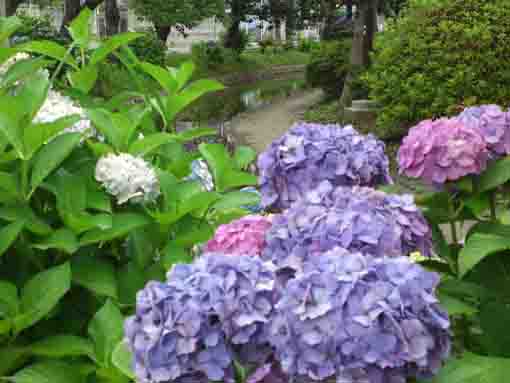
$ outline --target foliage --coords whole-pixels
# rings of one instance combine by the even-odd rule
[[[188,0],[184,2],[181,0],[133,0],[132,2],[134,11],[141,17],[151,22],[158,29],[163,27],[176,28],[182,31],[186,28],[191,28],[206,18],[216,15],[222,15],[224,10],[223,0]],[[166,41],[166,37],[160,36],[160,39]]]
[[[328,97],[337,98],[341,95],[343,89],[343,85],[350,68],[350,42],[346,41],[328,42],[323,42],[319,51],[313,51],[311,61],[307,67],[306,74],[307,82],[314,87],[319,87],[323,89]]]
[[[63,44],[67,42],[66,38],[61,35],[53,26],[49,17],[50,16],[42,17],[35,17],[25,13],[20,12],[17,16],[22,21],[22,26],[11,36],[11,41],[14,45],[33,40],[51,40]]]
[[[506,6],[506,1],[463,0],[414,2],[427,5],[415,5],[389,24],[377,39],[372,66],[366,78],[372,97],[383,107],[378,117],[378,133],[381,138],[400,137],[405,134],[408,128],[420,120],[454,114],[459,105],[494,104],[508,105],[510,101],[509,81],[510,73],[504,63],[510,60],[510,52],[504,48],[510,44],[510,24],[500,20],[510,20],[510,8]]]
[[[308,53],[320,50],[321,46],[320,42],[313,40],[315,39],[309,38],[303,38],[299,40],[298,49],[299,51],[303,52]]]
[[[136,292],[150,280],[162,280],[173,263],[192,261],[192,247],[209,239],[217,226],[248,213],[240,207],[256,197],[251,193],[239,194],[238,187],[255,184],[256,179],[241,169],[246,164],[231,160],[225,148],[221,145],[202,144],[199,153],[186,151],[184,145],[195,138],[215,134],[207,128],[175,133],[172,128],[176,113],[204,94],[222,88],[219,83],[210,80],[190,81],[194,66],[189,63],[169,69],[139,60],[126,46],[140,34],[129,33],[117,35],[98,44],[84,59],[77,61],[70,53],[73,48],[83,54],[91,42],[88,25],[91,12],[86,10],[70,26],[71,46],[66,48],[51,41],[30,41],[17,47],[21,51],[42,56],[18,60],[0,78],[0,289],[0,376],[20,382],[128,382],[131,374],[122,362],[128,359],[122,346],[124,317],[133,313]],[[151,76],[160,87],[116,94],[112,99],[99,99],[91,96],[101,66],[113,54],[130,74],[129,81],[138,85],[144,76]],[[65,62],[69,69],[65,92],[76,99],[86,114],[55,115],[55,120],[38,121],[37,116]],[[217,181],[215,190],[204,191],[198,182],[188,180],[191,161],[200,156],[205,158]],[[1,22],[0,44],[22,24],[17,18]],[[89,121],[97,133],[68,131],[80,121]],[[16,54],[17,50],[2,48],[0,64]],[[56,73],[50,79],[43,67],[57,63]],[[144,178],[147,173],[158,178],[147,185]],[[119,198],[121,205],[116,200],[119,191],[125,191],[130,198]],[[156,199],[155,181],[161,195]],[[72,114],[75,110],[71,104],[66,104]]]
[[[159,39],[156,33],[153,29],[148,29],[150,30],[145,31],[142,37],[131,42],[129,46],[135,55],[141,60],[155,65],[162,66],[166,66],[167,49],[166,44]]]

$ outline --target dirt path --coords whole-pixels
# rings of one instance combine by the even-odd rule
[[[263,151],[271,142],[284,134],[294,122],[298,121],[303,112],[310,106],[320,101],[323,94],[321,90],[310,90],[276,102],[271,105],[256,111],[245,113],[239,116],[233,121],[232,134],[235,138],[236,142],[253,147],[258,152]]]

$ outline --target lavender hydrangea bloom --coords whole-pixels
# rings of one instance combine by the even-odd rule
[[[176,265],[169,274],[167,283],[150,282],[137,296],[136,315],[125,322],[125,334],[134,357],[134,369],[139,382],[200,382],[204,379],[233,382],[233,358],[244,363],[259,363],[270,354],[265,325],[273,309],[274,273],[256,257],[235,257],[212,253],[201,256],[193,265]]]
[[[362,187],[341,187],[335,188],[329,183],[325,181],[286,211],[273,217],[273,225],[266,235],[266,247],[262,254],[262,259],[271,260],[281,271],[288,269],[295,271],[300,271],[306,261],[338,246],[354,251],[359,251],[379,257],[407,255],[418,250],[425,256],[430,256],[432,251],[432,239],[431,230],[424,217],[415,204],[411,195],[392,195]]]
[[[356,382],[405,382],[407,377],[429,377],[435,375],[450,351],[449,319],[440,307],[434,293],[439,280],[439,275],[425,271],[421,266],[411,263],[406,257],[390,258],[375,258],[357,253],[351,254],[342,249],[335,249],[321,257],[314,258],[306,266],[304,272],[289,282],[275,308],[270,327],[270,339],[283,370],[291,377],[307,377],[317,381],[335,377],[339,383]]]
[[[373,135],[364,136],[360,134],[350,126],[328,125],[300,123],[293,126],[284,136],[272,143],[268,149],[258,157],[258,166],[260,173],[259,183],[262,196],[262,204],[263,208],[285,209],[309,191],[314,189],[320,182],[327,180],[336,186],[350,186],[354,185],[373,186],[392,182],[389,173],[389,161],[384,152],[384,143],[378,140]]]
[[[459,121],[468,127],[479,130],[483,136],[490,151],[493,157],[510,154],[510,113],[503,111],[502,108],[496,105],[483,105],[479,106],[466,108],[458,117]]]
[[[484,137],[479,130],[466,126],[457,119],[439,119],[434,121],[427,120],[410,129],[409,134],[404,139],[398,153],[398,160],[400,172],[412,178],[421,178],[432,184],[442,184],[448,181],[454,181],[469,174],[478,174],[486,168],[488,157],[488,152]]]

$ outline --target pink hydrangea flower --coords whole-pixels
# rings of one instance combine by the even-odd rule
[[[271,226],[271,218],[267,216],[253,215],[249,215],[228,224],[222,225],[218,228],[213,239],[212,239],[204,246],[204,252],[219,252],[230,255],[252,255],[259,256],[263,250],[266,244],[265,236],[267,231]]]
[[[448,181],[454,181],[471,174],[478,174],[486,168],[489,152],[484,138],[479,130],[465,125],[457,119],[444,119],[422,121],[416,126],[410,129],[409,133],[404,139],[398,153],[398,160],[400,172],[412,178],[421,178],[432,184],[442,184]]]

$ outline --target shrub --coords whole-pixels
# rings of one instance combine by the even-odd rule
[[[150,29],[145,32],[144,36],[131,42],[129,46],[133,51],[141,60],[157,65],[164,66],[166,62],[167,52],[167,47],[165,43],[160,39],[158,37],[156,33],[153,29]]]
[[[298,50],[302,52],[309,53],[313,51],[317,51],[320,50],[321,44],[313,39],[311,38],[301,38],[298,45]]]
[[[389,24],[386,30],[377,37],[372,67],[366,77],[372,97],[383,106],[377,122],[383,137],[399,137],[406,133],[408,128],[422,119],[454,114],[459,105],[488,104],[492,103],[506,105],[510,102],[510,72],[507,64],[510,60],[510,8],[505,0],[486,1],[482,0],[453,0],[447,2],[440,0],[427,7],[415,6],[405,12],[404,16]]]
[[[193,61],[203,69],[206,70],[212,68],[217,67],[225,63],[228,55],[231,55],[231,52],[223,47],[217,43],[213,41],[204,42],[193,44],[192,49],[192,53]]]
[[[69,40],[55,29],[51,22],[50,18],[48,16],[42,17],[35,17],[22,12],[20,12],[17,16],[21,23],[21,27],[11,36],[11,43],[14,45],[20,44],[32,40],[50,40],[58,43],[65,44],[69,42]]]
[[[311,60],[306,69],[306,78],[308,83],[314,87],[319,87],[323,89],[328,97],[333,98],[338,98],[342,92],[344,82],[349,70],[350,64],[349,65],[350,42],[346,41],[330,42],[322,43],[320,51],[313,52]]]
[[[267,50],[275,45],[274,41],[270,38],[266,38],[266,39],[260,41],[259,44],[262,53],[265,54]]]

